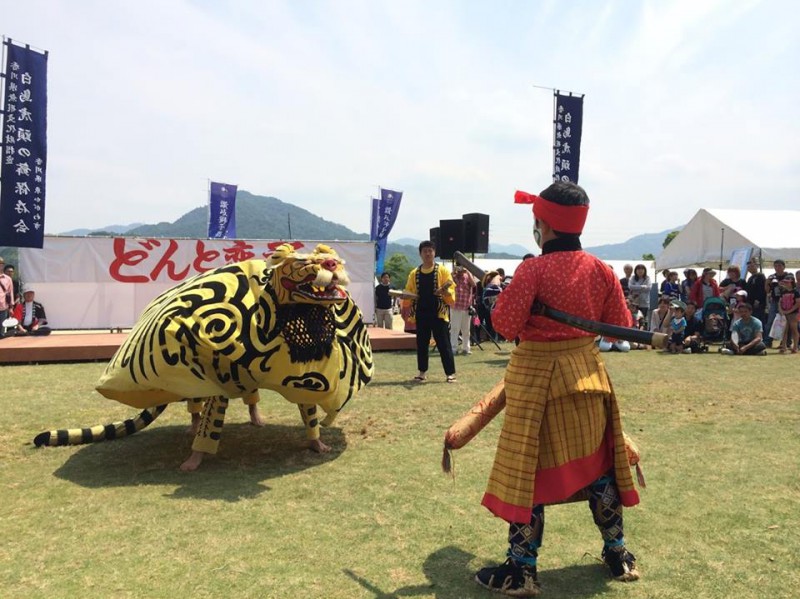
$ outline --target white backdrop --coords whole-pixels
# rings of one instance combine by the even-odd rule
[[[281,242],[265,240],[226,240],[60,237],[45,236],[43,249],[20,248],[18,270],[23,286],[34,288],[37,300],[44,305],[50,326],[55,329],[79,329],[130,328],[150,301],[163,291],[201,272],[241,260],[268,257]],[[361,310],[366,322],[372,322],[374,310],[374,242],[291,241],[301,253],[311,252],[317,243],[327,243],[344,259],[351,281],[348,289]]]

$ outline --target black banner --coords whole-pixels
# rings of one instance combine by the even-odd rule
[[[46,167],[47,159],[47,55],[15,44],[8,40],[4,42],[7,59],[5,66],[2,120],[2,165],[0,169],[0,245],[19,247],[42,248],[44,236]]]
[[[553,180],[578,183],[582,126],[583,96],[564,95],[559,90],[554,93],[554,157]]]

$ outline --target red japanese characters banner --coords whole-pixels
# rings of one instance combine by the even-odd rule
[[[19,248],[19,274],[24,287],[35,289],[37,300],[44,305],[50,325],[56,329],[100,329],[132,326],[148,303],[163,291],[197,274],[231,263],[254,258],[261,259],[268,257],[283,241],[257,240],[229,240],[57,237],[45,236],[43,249]],[[345,261],[351,281],[348,289],[363,313],[365,321],[372,322],[374,309],[374,242],[332,242],[326,241]],[[290,241],[300,252],[310,252],[319,241]]]

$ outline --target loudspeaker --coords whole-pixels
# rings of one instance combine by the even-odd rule
[[[465,228],[463,219],[452,219],[450,220],[440,220],[440,236],[441,248],[438,253],[439,257],[445,260],[451,260],[455,251],[465,252],[465,243],[464,236]]]
[[[463,214],[465,242],[465,247],[463,251],[466,253],[487,253],[489,250],[489,215],[478,213]]]
[[[441,250],[440,237],[440,227],[436,227],[429,230],[429,240],[434,243],[436,250],[436,255],[438,256]]]

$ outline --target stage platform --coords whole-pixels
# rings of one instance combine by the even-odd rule
[[[127,337],[127,332],[112,332],[54,331],[51,335],[39,337],[35,336],[17,336],[0,339],[0,365],[9,364],[55,362],[105,361],[110,359]],[[389,330],[369,326],[368,331],[373,351],[415,350],[415,336],[398,330]]]

